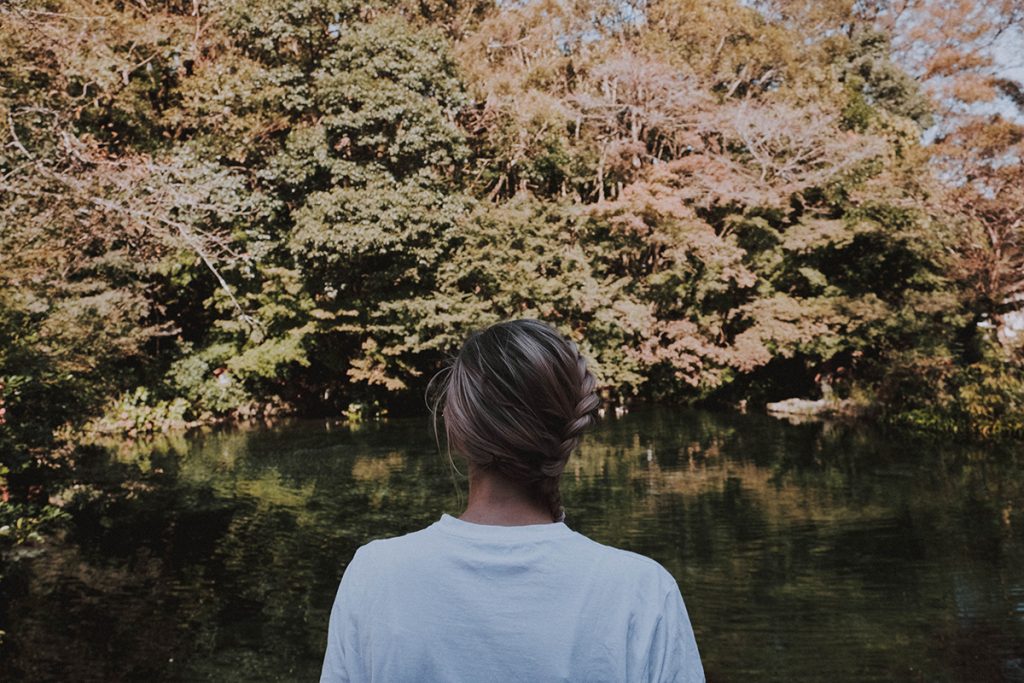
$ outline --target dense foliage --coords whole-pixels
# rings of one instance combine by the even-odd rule
[[[1021,3],[821,2],[698,2],[358,3],[341,0],[157,0],[11,0],[0,7],[0,441],[4,496],[31,501],[46,467],[60,467],[60,431],[100,415],[100,428],[137,430],[282,409],[357,414],[366,406],[419,401],[424,384],[469,330],[505,317],[545,318],[580,342],[612,400],[633,396],[746,404],[829,391],[875,403],[894,421],[957,431],[1020,431],[1024,397],[1020,344],[1008,322],[1024,305],[1023,87],[997,70],[991,46],[1022,18]]]

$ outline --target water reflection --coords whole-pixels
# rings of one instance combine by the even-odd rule
[[[908,440],[849,425],[789,425],[759,416],[719,415],[688,411],[650,410],[603,422],[568,467],[564,483],[569,525],[599,540],[654,556],[675,575],[684,591],[710,680],[1020,681],[1024,679],[1024,561],[1021,506],[1024,484],[1018,453]],[[1,654],[4,668],[27,680],[316,680],[329,607],[340,575],[356,547],[373,538],[412,531],[459,507],[449,470],[421,419],[348,429],[312,422],[166,438],[146,444],[111,444],[83,459],[67,495],[75,520],[62,542],[8,567],[0,589],[0,627],[9,633]]]

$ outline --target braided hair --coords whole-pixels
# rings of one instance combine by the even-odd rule
[[[441,404],[446,436],[450,447],[476,466],[494,471],[512,481],[519,483],[550,509],[553,521],[564,519],[559,484],[562,473],[583,432],[594,423],[599,401],[596,391],[596,381],[576,345],[546,324],[536,320],[524,319],[495,324],[470,336],[455,359],[439,392],[435,405]]]

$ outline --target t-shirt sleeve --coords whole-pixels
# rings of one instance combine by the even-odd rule
[[[330,615],[326,650],[320,679],[321,683],[346,683],[351,680],[358,680],[359,642],[356,617],[361,611],[360,603],[366,587],[360,586],[361,558],[362,548],[357,552],[343,574]]]
[[[704,683],[705,677],[692,627],[677,584],[672,579],[664,597],[661,614],[653,633],[648,659],[648,676],[645,678],[653,683]]]

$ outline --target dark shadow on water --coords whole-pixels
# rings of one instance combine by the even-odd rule
[[[570,526],[600,541],[653,556],[677,577],[686,599],[710,681],[1024,681],[1024,473],[1017,452],[896,437],[861,425],[786,424],[764,417],[651,408],[602,422],[567,467],[563,485]],[[0,654],[4,679],[43,681],[240,681],[317,680],[328,614],[338,580],[356,548],[368,540],[418,529],[459,508],[448,468],[422,418],[367,425],[357,430],[317,421],[162,438],[147,444],[112,444],[82,456],[62,495],[73,518],[63,535],[37,554],[8,560],[0,586],[0,628],[8,632]]]

